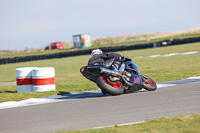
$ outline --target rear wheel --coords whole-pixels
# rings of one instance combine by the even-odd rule
[[[101,75],[97,77],[96,81],[95,81],[97,85],[102,91],[111,95],[119,95],[123,93],[124,92],[124,88],[122,83],[120,81],[110,82],[108,79],[108,75]]]
[[[140,73],[140,75],[142,79],[144,87],[144,89],[148,90],[149,91],[155,91],[157,89],[157,85],[156,84],[152,79],[147,76]]]

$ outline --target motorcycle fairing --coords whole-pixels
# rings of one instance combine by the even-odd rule
[[[132,82],[133,86],[134,84],[137,85],[143,85],[143,82],[141,77],[139,73],[137,65],[135,64],[131,61],[127,61],[125,65],[126,65],[126,70],[131,73],[132,77],[131,75],[130,82]]]
[[[100,72],[100,68],[105,68],[105,65],[88,65],[90,66],[85,66],[80,69],[81,74],[88,79],[94,82],[95,82],[95,81],[97,77],[98,75],[99,77]]]

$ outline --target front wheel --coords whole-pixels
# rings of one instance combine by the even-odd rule
[[[144,89],[148,90],[149,91],[155,91],[157,89],[157,85],[156,84],[152,79],[147,76],[140,73],[140,75],[142,79],[144,87]]]
[[[96,81],[95,81],[97,85],[102,91],[107,93],[111,95],[120,95],[124,92],[124,88],[123,84],[119,81],[112,82],[112,84],[109,80],[108,82],[108,76],[106,75],[101,75],[97,77]]]

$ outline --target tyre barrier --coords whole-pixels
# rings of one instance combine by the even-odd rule
[[[18,93],[23,92],[32,92],[32,70],[35,68],[33,67],[26,67],[22,68],[17,68],[16,71],[16,77],[17,87],[17,91]]]
[[[44,67],[42,68],[34,68],[32,72],[32,84],[33,90],[34,92],[49,91],[54,91],[55,89],[55,68],[51,67]]]
[[[73,51],[67,52],[63,52],[52,54],[40,55],[36,55],[23,57],[5,58],[0,59],[0,64],[5,64],[14,63],[23,62],[39,60],[51,59],[56,58],[60,58],[74,56],[82,55],[86,55],[90,54],[93,49],[89,49],[87,50]],[[105,52],[112,52],[128,50],[140,49],[151,48],[155,47],[156,46],[152,43],[147,43],[149,44],[144,44],[128,45],[124,46],[106,47],[100,47],[98,48]],[[189,43],[200,42],[200,37],[193,37],[193,38],[175,39],[171,41],[170,40],[166,40],[155,42],[157,48],[158,47],[174,45],[185,44]]]
[[[55,89],[55,68],[51,67],[24,67],[22,68],[16,68],[16,75],[17,87],[17,91],[18,93],[23,92],[33,92],[50,91],[54,91]]]

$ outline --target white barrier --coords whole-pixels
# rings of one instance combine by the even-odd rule
[[[54,80],[55,74],[55,68],[51,67],[44,67],[42,68],[34,68],[32,72],[32,77],[33,87],[33,91],[37,92],[44,91],[51,91],[55,90],[55,78]]]
[[[17,68],[16,71],[17,90],[18,94],[20,92],[30,92],[34,91],[38,92],[41,91],[51,91],[55,90],[55,78],[54,80],[55,74],[55,68],[51,67],[43,67],[39,68],[35,67],[26,67],[22,68]]]
[[[32,92],[32,71],[34,67],[25,67],[23,68],[17,68],[16,71],[16,76],[17,86],[17,90],[18,94],[20,92]]]

